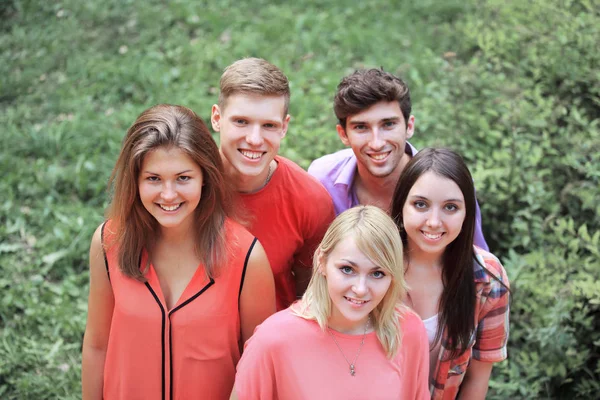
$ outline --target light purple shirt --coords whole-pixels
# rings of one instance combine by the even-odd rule
[[[357,168],[357,160],[352,149],[348,148],[321,157],[313,161],[308,169],[308,173],[318,179],[324,186],[330,194],[332,198],[336,215],[350,208],[360,204],[353,184]],[[489,251],[489,249],[482,232],[481,223],[481,218],[479,206],[476,200],[476,220],[474,236],[474,244],[484,250]],[[405,151],[412,157],[418,152],[411,144],[407,142]]]

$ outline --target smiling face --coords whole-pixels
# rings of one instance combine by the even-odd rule
[[[369,315],[382,300],[387,292],[392,281],[391,275],[375,264],[360,250],[352,236],[348,236],[338,242],[323,262],[319,264],[320,272],[326,277],[328,293],[331,300],[331,313],[328,324],[331,328],[343,333],[356,334],[363,333]]]
[[[201,168],[186,154],[178,148],[169,148],[161,147],[146,154],[143,160],[138,180],[139,196],[144,208],[156,219],[163,229],[180,228],[186,229],[191,228],[194,211],[200,202],[203,180]]]
[[[460,233],[466,216],[464,195],[457,184],[452,180],[428,171],[419,177],[410,190],[402,210],[403,222],[407,237],[409,254],[416,252],[422,252],[427,254],[441,256],[448,245],[454,241]]]
[[[345,145],[349,146],[353,149],[358,161],[359,174],[363,177],[367,174],[381,178],[389,176],[394,173],[399,174],[409,160],[409,156],[405,152],[406,140],[413,136],[414,128],[414,117],[410,116],[408,123],[404,119],[399,103],[395,101],[390,102],[382,101],[357,114],[348,117],[346,121],[346,127],[337,126],[338,134]]]
[[[211,120],[213,129],[220,133],[220,149],[225,165],[234,178],[256,179],[256,186],[262,185],[268,173],[269,165],[276,155],[279,149],[281,140],[285,136],[290,116],[285,114],[285,96],[266,96],[240,93],[229,96],[221,109],[218,105],[213,105]]]

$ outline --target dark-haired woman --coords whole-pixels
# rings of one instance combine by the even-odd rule
[[[223,168],[217,147],[203,121],[191,110],[180,106],[158,105],[143,112],[128,130],[112,176],[113,197],[108,213],[108,221],[96,230],[90,247],[90,287],[87,323],[83,346],[82,375],[83,399],[228,399],[232,389],[241,345],[252,333],[255,327],[275,311],[275,296],[272,272],[262,246],[241,226],[229,218],[232,204],[223,175]]]
[[[447,149],[425,149],[418,153],[407,165],[398,182],[393,199],[392,214],[399,228],[404,247],[405,275],[409,289],[404,301],[422,318],[428,332],[430,347],[430,388],[432,399],[484,399],[487,392],[489,379],[494,363],[505,359],[509,325],[509,285],[505,270],[495,256],[473,245],[473,232],[475,224],[475,195],[472,178],[466,165],[459,155]]]

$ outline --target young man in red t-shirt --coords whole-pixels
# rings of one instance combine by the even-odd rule
[[[239,194],[249,216],[249,231],[259,239],[265,250],[274,273],[278,310],[286,308],[305,290],[310,278],[313,253],[334,217],[334,212],[331,197],[322,185],[292,161],[277,155],[281,142],[287,131],[290,118],[288,112],[290,92],[288,79],[279,68],[262,59],[247,58],[237,61],[225,69],[220,81],[219,103],[212,106],[211,122],[214,130],[220,133],[220,149],[226,172]]]

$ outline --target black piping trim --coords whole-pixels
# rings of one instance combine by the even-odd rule
[[[174,313],[194,300],[206,291],[210,287],[215,283],[214,279],[210,277],[210,280],[201,290],[184,302],[177,307],[171,310],[168,314],[169,320]],[[173,400],[173,379],[172,350],[172,346],[171,323],[169,326],[169,358],[170,363],[169,365],[170,369],[169,373],[170,377],[170,388],[169,399]],[[164,324],[163,326],[163,333],[164,331]],[[164,365],[164,358],[163,360],[163,367]]]
[[[104,244],[104,232],[106,225],[106,221],[102,224],[101,231],[101,241],[105,266],[106,269],[109,282],[110,282],[110,275],[107,258],[106,252]]]
[[[162,395],[161,399],[165,400],[166,389],[165,387],[166,385],[165,378],[166,380],[165,362],[166,357],[165,352],[165,323],[166,325],[165,311],[158,297],[148,282],[144,282],[146,286],[151,293],[160,308],[162,316],[162,324],[161,335],[162,339],[161,342],[162,364]],[[172,382],[171,385],[172,388]]]
[[[250,246],[245,258],[244,264],[242,272],[239,291],[238,298],[238,312],[240,308],[240,301],[241,293],[243,288],[248,262],[252,251],[257,241],[257,238],[255,237]]]

